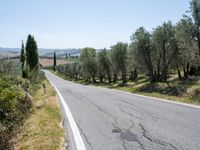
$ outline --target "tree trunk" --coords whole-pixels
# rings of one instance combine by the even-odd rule
[[[134,71],[131,71],[131,74],[129,79],[133,81],[136,81],[138,75],[137,68],[135,68]]]
[[[155,74],[156,80],[159,81],[160,79],[160,66],[161,58],[161,54],[157,63],[157,74]]]
[[[106,71],[108,78],[110,84],[111,82],[111,77],[110,72],[107,68]]]
[[[109,73],[108,72],[108,78],[110,84],[111,82],[111,77]]]
[[[162,79],[161,80],[166,82],[167,80],[167,69],[166,58],[166,54],[165,41],[163,41],[163,64],[162,75]]]
[[[114,80],[112,81],[116,82],[118,78],[117,79],[117,75],[118,74],[114,73]]]
[[[100,83],[104,82],[103,81],[103,76],[100,72],[99,77]]]
[[[190,69],[189,71],[190,65],[189,61],[187,64],[187,71],[186,69],[187,73],[188,75],[190,71]]]
[[[184,78],[187,79],[188,77],[188,76],[185,66],[183,69],[184,74]]]
[[[180,80],[182,79],[181,72],[179,68],[177,69],[178,71],[178,76]]]
[[[127,82],[126,75],[125,71],[123,70],[121,71],[122,75],[122,82],[125,83]]]
[[[198,44],[199,56],[200,58],[200,33],[198,33]]]
[[[92,82],[95,83],[96,83],[96,81],[95,77],[92,77]]]

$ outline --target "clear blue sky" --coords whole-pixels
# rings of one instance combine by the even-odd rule
[[[27,35],[30,33],[34,35],[40,48],[80,48],[88,46],[96,48],[100,48],[109,47],[119,41],[128,42],[132,33],[139,27],[142,26],[149,30],[161,24],[165,21],[171,20],[175,24],[189,8],[189,0],[2,0],[0,3],[0,47],[20,47],[21,41],[22,39],[26,40]]]

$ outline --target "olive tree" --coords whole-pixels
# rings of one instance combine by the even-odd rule
[[[152,53],[154,49],[153,48],[152,43],[152,39],[151,34],[142,27],[136,30],[136,31],[131,37],[132,44],[131,42],[130,47],[130,54],[133,56],[130,58],[134,59],[137,66],[142,66],[143,70],[145,70],[147,74],[148,75],[151,82],[154,82],[155,80],[153,64],[152,59]]]
[[[92,82],[96,82],[95,75],[96,77],[97,69],[97,64],[95,56],[96,58],[96,50],[92,48],[85,48],[81,50],[80,59],[80,60],[82,71],[83,76],[86,80],[91,81],[92,78]]]
[[[117,44],[111,47],[111,51],[112,55],[111,55],[113,62],[115,68],[120,70],[122,78],[123,83],[126,83],[127,81],[127,50],[128,44],[120,42],[117,43]]]
[[[110,84],[111,80],[111,63],[108,55],[108,51],[105,49],[101,51],[97,54],[97,59],[98,69],[100,81],[101,83],[103,80],[103,76],[104,78],[107,74],[107,76]]]
[[[170,21],[169,21],[160,26],[157,27],[154,31],[152,37],[153,35],[153,42],[155,49],[154,54],[154,58],[156,69],[155,76],[156,74],[156,79],[159,81],[167,81],[167,77],[169,69],[171,63],[175,57],[174,57],[178,50],[177,42],[175,38],[175,28]]]

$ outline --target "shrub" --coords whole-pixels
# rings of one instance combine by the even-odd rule
[[[23,121],[28,115],[31,109],[32,105],[32,99],[28,94],[26,91],[30,88],[29,87],[28,81],[20,78],[8,77],[8,78],[0,76],[0,150],[3,149],[11,149],[12,146],[11,139],[13,136],[14,132],[16,128],[17,127],[23,123]]]

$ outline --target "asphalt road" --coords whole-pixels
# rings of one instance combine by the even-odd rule
[[[67,104],[79,129],[82,138],[87,150],[161,150],[200,150],[200,109],[169,103],[141,97],[116,91],[114,90],[96,87],[82,85],[67,81],[60,78],[47,71],[45,71],[47,77],[56,87],[59,90]]]

